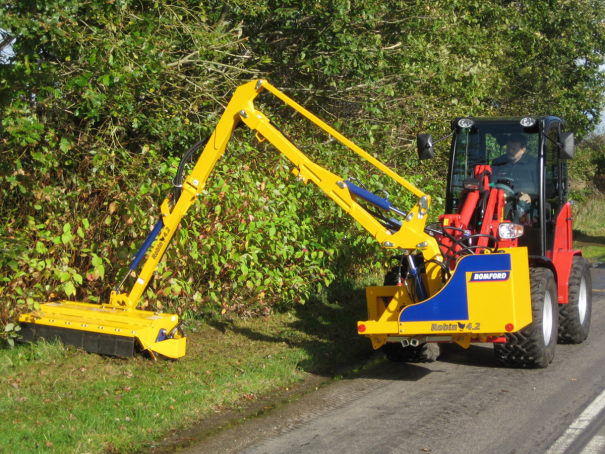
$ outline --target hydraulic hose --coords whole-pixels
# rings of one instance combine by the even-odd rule
[[[176,203],[180,196],[182,192],[182,187],[184,179],[184,174],[185,166],[191,158],[196,151],[207,144],[209,138],[206,138],[199,141],[190,148],[183,156],[179,164],[176,175],[173,181],[174,188],[173,193],[173,201]]]

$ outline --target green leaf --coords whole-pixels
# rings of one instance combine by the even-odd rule
[[[95,267],[95,274],[97,278],[99,278],[103,279],[105,274],[105,268],[103,265],[99,265]]]
[[[61,138],[60,145],[60,149],[65,153],[67,153],[71,147],[70,142],[65,138]]]
[[[64,290],[68,297],[74,294],[75,292],[75,288],[72,282],[66,282],[64,285]]]

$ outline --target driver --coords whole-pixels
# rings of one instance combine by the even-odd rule
[[[537,196],[538,191],[537,174],[537,159],[531,156],[526,154],[527,138],[524,134],[513,134],[508,137],[505,154],[497,158],[492,161],[492,179],[496,184],[499,178],[505,179],[509,181],[520,202],[524,202],[530,204],[533,197]]]

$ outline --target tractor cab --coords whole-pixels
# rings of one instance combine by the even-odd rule
[[[564,230],[559,234],[567,237],[566,220],[570,219],[568,199],[567,160],[573,158],[574,147],[573,134],[563,132],[564,121],[556,116],[543,117],[523,117],[458,118],[451,122],[452,138],[450,153],[446,202],[446,213],[452,214],[461,212],[469,185],[487,176],[491,188],[502,189],[504,198],[502,211],[492,215],[500,217],[499,222],[509,222],[523,226],[523,233],[518,239],[517,245],[527,247],[530,259],[551,259],[558,225]],[[428,135],[420,135],[419,140],[419,152],[421,160],[432,156],[432,141]],[[565,244],[566,249],[571,248],[571,244]]]

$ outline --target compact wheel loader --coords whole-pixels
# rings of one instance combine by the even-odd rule
[[[432,343],[449,342],[468,347],[471,342],[494,342],[497,356],[506,364],[525,367],[545,367],[553,358],[556,341],[581,343],[588,334],[591,306],[591,282],[587,265],[580,252],[571,250],[571,210],[567,197],[566,160],[573,158],[573,135],[562,132],[563,121],[555,117],[512,119],[458,119],[452,122],[452,146],[448,184],[447,214],[440,216],[438,223],[426,226],[431,198],[267,82],[260,79],[241,86],[235,92],[210,138],[199,142],[184,154],[174,182],[174,193],[161,204],[161,217],[133,259],[129,271],[104,305],[62,301],[43,303],[39,310],[20,316],[24,340],[55,337],[87,351],[120,356],[132,356],[136,346],[153,356],[182,357],[186,351],[186,338],[179,316],[135,309],[183,216],[201,194],[216,163],[223,153],[235,128],[243,125],[255,131],[258,141],[268,141],[294,164],[293,173],[302,184],[312,182],[372,235],[385,248],[395,251],[397,263],[385,278],[384,286],[367,288],[368,320],[357,323],[359,334],[369,337],[374,348],[383,348],[390,359],[398,361],[428,361],[436,358]],[[350,149],[417,198],[413,207],[406,213],[386,197],[369,190],[353,178],[346,179],[311,161],[253,102],[263,90],[270,93]],[[533,179],[527,186],[516,172],[495,168],[509,148],[507,139],[520,134],[531,165],[519,175]],[[418,136],[420,160],[433,157],[433,141],[429,135]],[[185,166],[201,148],[201,153],[189,175],[185,177]],[[135,281],[128,293],[120,293],[122,286],[131,275]]]
[[[587,338],[590,325],[592,301],[592,286],[589,266],[579,250],[573,250],[571,204],[568,200],[567,160],[572,159],[574,152],[574,134],[563,132],[564,121],[556,116],[514,118],[458,118],[451,122],[452,137],[447,185],[446,214],[439,216],[439,222],[425,227],[424,231],[438,244],[439,252],[433,256],[420,243],[416,251],[408,250],[397,258],[399,262],[387,275],[383,286],[367,289],[369,321],[359,323],[358,331],[371,338],[375,347],[383,347],[388,358],[394,361],[425,362],[435,360],[439,351],[432,343],[457,343],[466,348],[473,342],[492,342],[497,357],[503,364],[518,367],[546,367],[554,358],[556,343],[581,343]],[[433,138],[429,135],[419,135],[417,139],[419,159],[433,158]],[[442,285],[435,293],[430,288],[435,282],[430,265],[440,264]]]

